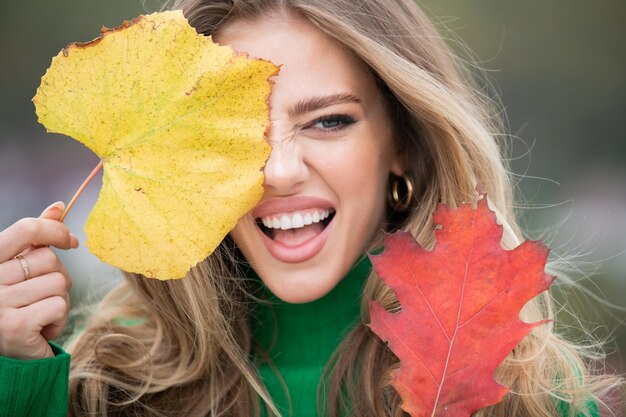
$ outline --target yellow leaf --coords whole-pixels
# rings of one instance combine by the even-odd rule
[[[196,33],[179,10],[142,16],[115,29],[105,29],[99,38],[86,44],[71,44],[54,58],[33,100],[39,120],[50,131],[68,135],[83,143],[99,156],[104,164],[103,183],[99,198],[85,225],[88,248],[103,261],[125,270],[160,279],[179,278],[213,251],[242,215],[249,211],[262,196],[263,167],[271,149],[263,137],[269,122],[268,115],[269,77],[278,73],[278,68],[270,62],[249,59]]]

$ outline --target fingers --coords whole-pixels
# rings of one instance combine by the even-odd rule
[[[11,285],[0,285],[0,355],[20,359],[33,359],[47,357],[53,355],[46,342],[61,333],[66,323],[70,306],[68,278],[60,272],[53,272]]]
[[[67,298],[60,296],[52,296],[39,301],[19,309],[28,319],[25,325],[30,328],[36,328],[39,333],[46,326],[51,325],[62,328],[64,327],[67,317],[69,309],[69,304]]]
[[[43,219],[58,220],[60,219],[65,209],[65,204],[61,201],[52,204],[43,211],[39,217],[39,219]],[[70,232],[70,238],[72,241],[72,248],[78,247],[78,239]],[[27,253],[37,248],[38,247],[32,244],[27,248],[21,252],[22,254]]]
[[[46,324],[42,329],[40,333],[43,338],[47,340],[55,339],[57,337],[61,334],[66,325],[70,307],[69,295],[66,293],[63,299],[65,302],[65,306],[66,306],[64,314],[55,320],[50,323]],[[57,307],[60,308],[62,312],[62,306]]]
[[[51,340],[59,337],[62,333],[66,323],[66,319],[60,324],[53,323],[44,327],[41,332],[42,337],[46,340]]]
[[[0,315],[0,353],[4,356],[19,359],[34,359],[53,356],[46,339],[42,334],[43,329],[48,326],[49,330],[45,333],[58,334],[65,324],[69,305],[64,297],[52,296],[18,309],[5,309],[0,311],[4,313]]]
[[[70,304],[69,293],[72,283],[65,267],[50,246],[65,249],[78,248],[78,240],[59,219],[64,209],[64,204],[60,202],[52,205],[43,211],[39,218],[28,218],[22,219],[0,233],[0,355],[20,359],[33,359],[47,357],[54,355],[46,341],[59,335],[66,323]],[[14,258],[19,254],[19,259]]]
[[[34,250],[22,256],[23,261],[27,264],[27,269],[22,264],[22,260],[18,259],[12,259],[0,264],[0,285],[12,285],[26,280],[27,270],[30,276],[30,281],[34,278],[48,273],[59,272],[64,275],[67,282],[67,287],[71,289],[71,280],[65,267],[59,259],[56,253],[50,247],[42,247]]]
[[[47,274],[13,285],[4,288],[2,294],[7,298],[2,303],[3,307],[21,308],[50,297],[57,296],[64,298],[69,302],[69,294],[68,279],[58,271],[53,273]]]
[[[32,247],[47,246],[53,246],[63,249],[78,248],[78,240],[74,235],[70,233],[66,225],[56,220],[41,218],[37,219],[31,218],[24,218],[15,223],[8,228],[0,232],[0,262],[4,262]]]
[[[65,208],[65,204],[60,201],[52,204],[43,211],[39,217],[41,219],[59,220]]]

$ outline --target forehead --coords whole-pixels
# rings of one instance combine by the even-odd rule
[[[237,20],[224,26],[215,37],[216,42],[227,44],[237,51],[246,53],[252,57],[270,60],[281,67],[279,76],[274,78],[275,85],[273,94],[285,88],[289,90],[290,96],[302,96],[351,92],[363,97],[373,93],[376,84],[360,60],[336,41],[328,36],[302,17],[287,15],[276,15],[252,20]]]

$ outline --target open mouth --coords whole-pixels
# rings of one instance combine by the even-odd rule
[[[319,235],[331,222],[334,218],[335,214],[335,209],[326,209],[324,210],[310,210],[298,211],[290,213],[284,213],[262,217],[255,220],[257,225],[266,236],[275,241],[287,246],[297,246]]]

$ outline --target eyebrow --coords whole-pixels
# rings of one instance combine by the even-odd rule
[[[348,93],[342,93],[338,94],[334,94],[325,96],[311,97],[297,102],[289,111],[289,116],[292,117],[300,115],[333,105],[352,102],[355,103],[361,103],[360,99],[352,94]]]

